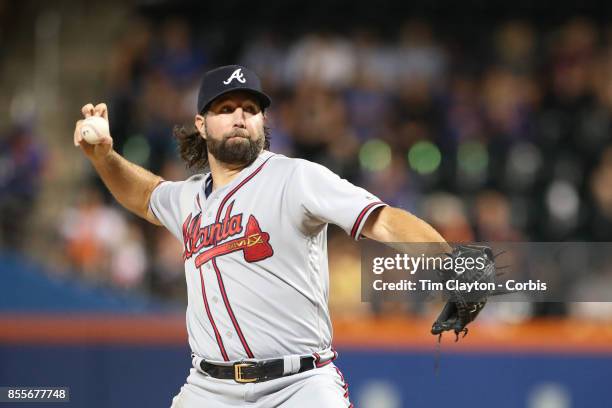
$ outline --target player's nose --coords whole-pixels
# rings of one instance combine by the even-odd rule
[[[245,128],[246,126],[246,121],[245,114],[244,110],[240,107],[239,107],[234,110],[233,115],[233,125],[237,127]]]

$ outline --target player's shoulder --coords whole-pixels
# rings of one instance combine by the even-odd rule
[[[281,169],[287,173],[285,174],[290,174],[296,171],[330,171],[328,168],[322,165],[305,159],[299,158],[293,158],[280,154],[275,153],[271,156],[269,160],[271,167],[275,167],[275,169]]]
[[[291,158],[279,153],[269,153],[269,156],[266,161],[266,167],[270,170],[277,174],[286,174],[294,169],[299,165],[298,160],[300,159]]]
[[[169,180],[165,180],[158,184],[154,190],[154,192],[164,191],[168,193],[177,192],[175,193],[181,192],[182,193],[192,191],[201,188],[201,185],[205,180],[208,175],[208,173],[204,174],[196,174],[189,177],[183,180],[173,181]]]
[[[186,196],[192,195],[202,190],[205,183],[210,173],[205,173],[201,174],[195,174],[189,177],[180,184],[182,184],[181,189],[181,193]]]
[[[204,173],[200,174],[195,174],[186,179],[185,182],[187,184],[200,184],[204,182],[207,177],[208,177],[209,173]]]
[[[199,184],[203,182],[208,177],[209,173],[206,173],[202,174],[194,174],[183,180],[176,180],[178,181],[170,180],[164,180],[159,184],[162,185],[167,184],[180,185],[184,184],[188,185],[193,184]]]

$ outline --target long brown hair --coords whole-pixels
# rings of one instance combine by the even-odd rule
[[[201,135],[197,127],[193,125],[175,125],[173,129],[173,135],[177,140],[179,153],[182,160],[185,161],[188,168],[196,171],[203,170],[208,168],[208,151],[206,141]],[[264,124],[264,149],[269,149],[270,145],[270,128]]]

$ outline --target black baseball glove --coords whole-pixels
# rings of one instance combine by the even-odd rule
[[[468,331],[467,325],[474,320],[486,304],[488,297],[494,294],[495,290],[482,289],[474,290],[473,284],[468,291],[469,284],[477,282],[482,287],[487,286],[494,287],[496,272],[494,257],[490,247],[475,245],[457,245],[451,254],[447,254],[453,261],[454,269],[443,269],[438,271],[439,279],[444,285],[448,300],[440,314],[432,326],[431,333],[441,336],[444,331],[454,331],[457,341],[461,332],[465,338]],[[449,290],[447,285],[452,279],[451,285]],[[487,283],[493,285],[482,285]]]

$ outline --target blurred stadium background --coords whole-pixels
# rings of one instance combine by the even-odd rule
[[[146,224],[117,206],[72,141],[73,127],[85,102],[107,102],[115,148],[127,158],[173,181],[187,176],[170,133],[173,125],[192,122],[198,81],[207,68],[241,62],[258,72],[274,102],[270,113],[273,151],[318,162],[396,206],[405,208],[429,221],[450,241],[612,241],[612,6],[603,2],[462,2],[461,7],[442,1],[336,1],[324,6],[304,1],[290,6],[278,0],[259,3],[139,1],[111,2],[45,2],[0,0],[0,386],[61,385],[72,387],[72,407],[167,407],[186,377],[190,365],[184,325],[185,290],[180,245],[164,230]],[[439,406],[563,408],[612,406],[606,392],[612,380],[612,303],[491,304],[467,339],[459,343],[443,342],[440,373],[434,374],[435,339],[427,333],[438,305],[415,310],[403,304],[368,305],[360,302],[359,247],[336,228],[330,233],[331,307],[340,366],[346,373],[352,398],[358,407],[422,407]],[[600,291],[612,291],[610,273],[591,283]]]

